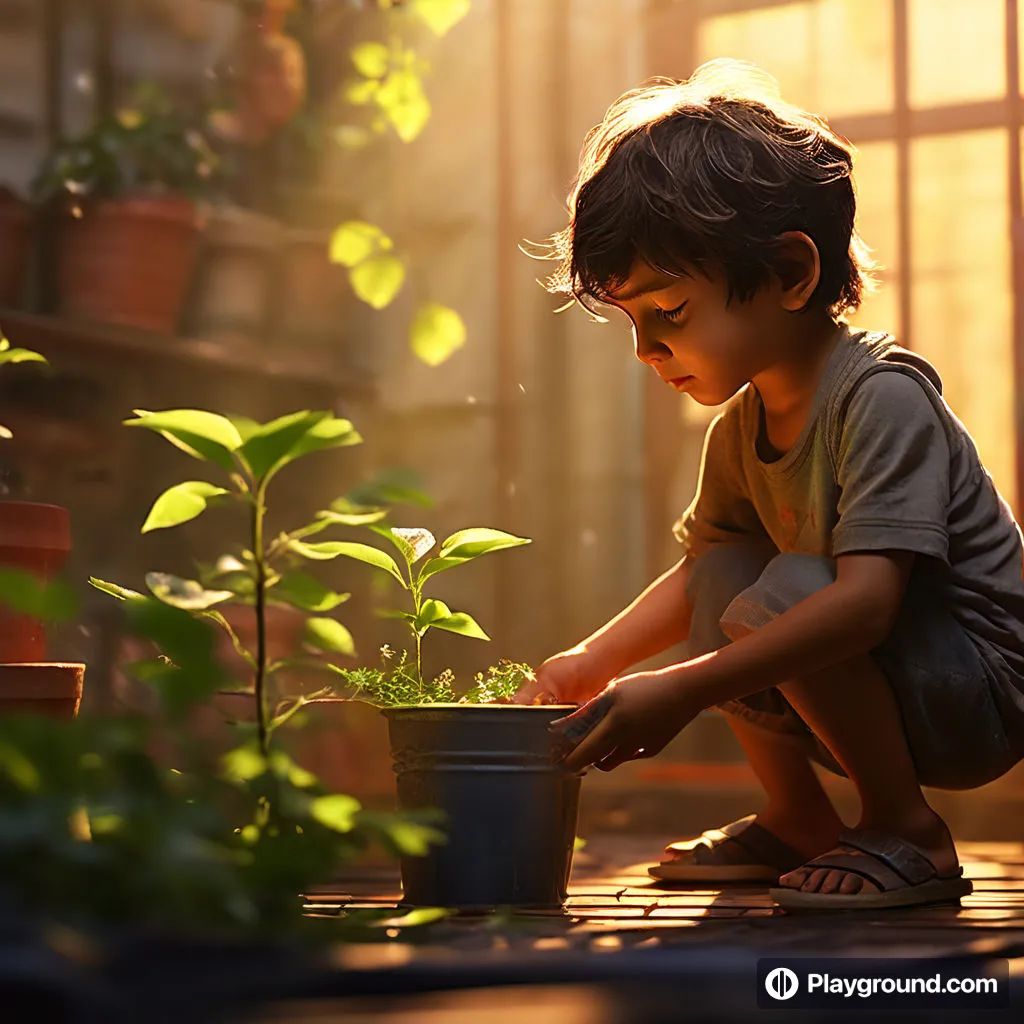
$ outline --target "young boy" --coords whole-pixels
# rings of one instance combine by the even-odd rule
[[[627,760],[655,755],[704,708],[723,710],[768,795],[763,812],[668,848],[653,877],[676,881],[778,880],[772,896],[785,908],[830,910],[954,901],[970,891],[946,825],[925,800],[920,787],[973,788],[1001,776],[1024,756],[1024,584],[1021,534],[966,430],[942,399],[940,377],[926,360],[844,322],[868,284],[868,262],[856,231],[851,148],[820,119],[781,103],[752,66],[716,60],[682,84],[663,80],[621,97],[588,137],[569,204],[572,223],[554,239],[561,264],[552,288],[623,311],[632,323],[636,355],[667,383],[704,406],[726,404],[707,432],[697,495],[674,529],[685,555],[619,614],[578,645],[545,661],[519,701],[589,702],[560,726],[582,738],[566,757],[567,767],[611,769]],[[850,778],[862,802],[859,824],[846,831],[812,769],[811,760]],[[685,640],[689,659],[661,670],[621,675],[628,667]]]

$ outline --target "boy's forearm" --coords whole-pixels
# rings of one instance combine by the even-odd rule
[[[653,656],[686,639],[689,631],[691,608],[685,592],[690,568],[684,558],[652,583],[626,608],[580,644],[605,666],[612,675],[617,675],[630,666]]]
[[[686,689],[687,697],[706,707],[741,698],[770,687],[817,672],[870,650],[883,640],[887,630],[872,606],[870,593],[859,594],[834,582],[795,605],[764,626],[718,650],[664,670],[667,681],[680,682]]]

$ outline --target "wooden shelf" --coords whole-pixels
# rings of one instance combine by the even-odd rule
[[[0,309],[0,329],[13,345],[39,351],[48,358],[61,350],[88,348],[91,353],[108,355],[112,357],[194,365],[217,371],[281,380],[330,390],[349,395],[369,395],[375,389],[370,374],[352,369],[349,373],[332,372],[307,356],[284,359],[260,351],[258,341],[249,348],[231,348],[209,340],[171,336],[113,325],[97,324],[55,316],[5,309]]]

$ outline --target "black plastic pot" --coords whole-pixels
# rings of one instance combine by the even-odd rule
[[[397,782],[398,805],[403,811],[435,807],[444,812],[447,844],[432,847],[426,856],[402,858],[403,905],[483,909],[499,906],[559,908],[566,898],[576,830],[581,777],[553,763],[549,723],[575,709],[570,706],[538,706],[439,704],[385,709]]]

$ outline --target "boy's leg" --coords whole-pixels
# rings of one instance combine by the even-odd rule
[[[872,656],[866,654],[805,678],[781,685],[778,689],[787,702],[857,788],[863,809],[858,828],[883,830],[913,844],[928,856],[941,876],[953,873],[957,865],[955,849],[945,824],[923,798],[898,704],[888,679]],[[809,555],[785,554],[775,558],[754,586],[743,592],[722,616],[721,625],[734,641],[834,580],[834,563]],[[808,891],[854,893],[876,889],[875,885],[850,872],[798,869],[782,877],[780,884]],[[760,694],[727,708],[751,715],[749,703],[764,703]],[[763,717],[778,721],[781,717],[775,709]]]
[[[754,819],[775,837],[808,859],[832,849],[843,826],[802,748],[792,737],[753,725],[736,714],[726,717],[767,796],[767,805]],[[728,644],[730,640],[721,630],[718,622],[735,597],[755,583],[778,552],[768,545],[729,544],[710,549],[693,564],[688,592],[693,610],[687,653],[692,658]],[[720,846],[716,855],[724,862],[744,863],[751,854],[741,845],[727,843]],[[689,853],[669,848],[665,853],[668,860],[686,859]]]
[[[896,699],[888,680],[872,656],[864,654],[816,675],[781,686],[782,692],[808,726],[827,747],[856,787],[863,808],[857,828],[882,830],[909,842],[926,854],[940,875],[953,875],[958,863],[953,840],[943,820],[928,804],[920,788]],[[799,868],[780,878],[780,885],[809,891],[855,893],[878,888],[856,874],[833,870]]]
[[[728,721],[767,797],[767,804],[757,815],[755,820],[775,836],[798,852],[810,858],[821,854],[832,848],[844,826],[821,784],[805,752],[793,738],[752,725],[739,716],[729,714]]]

